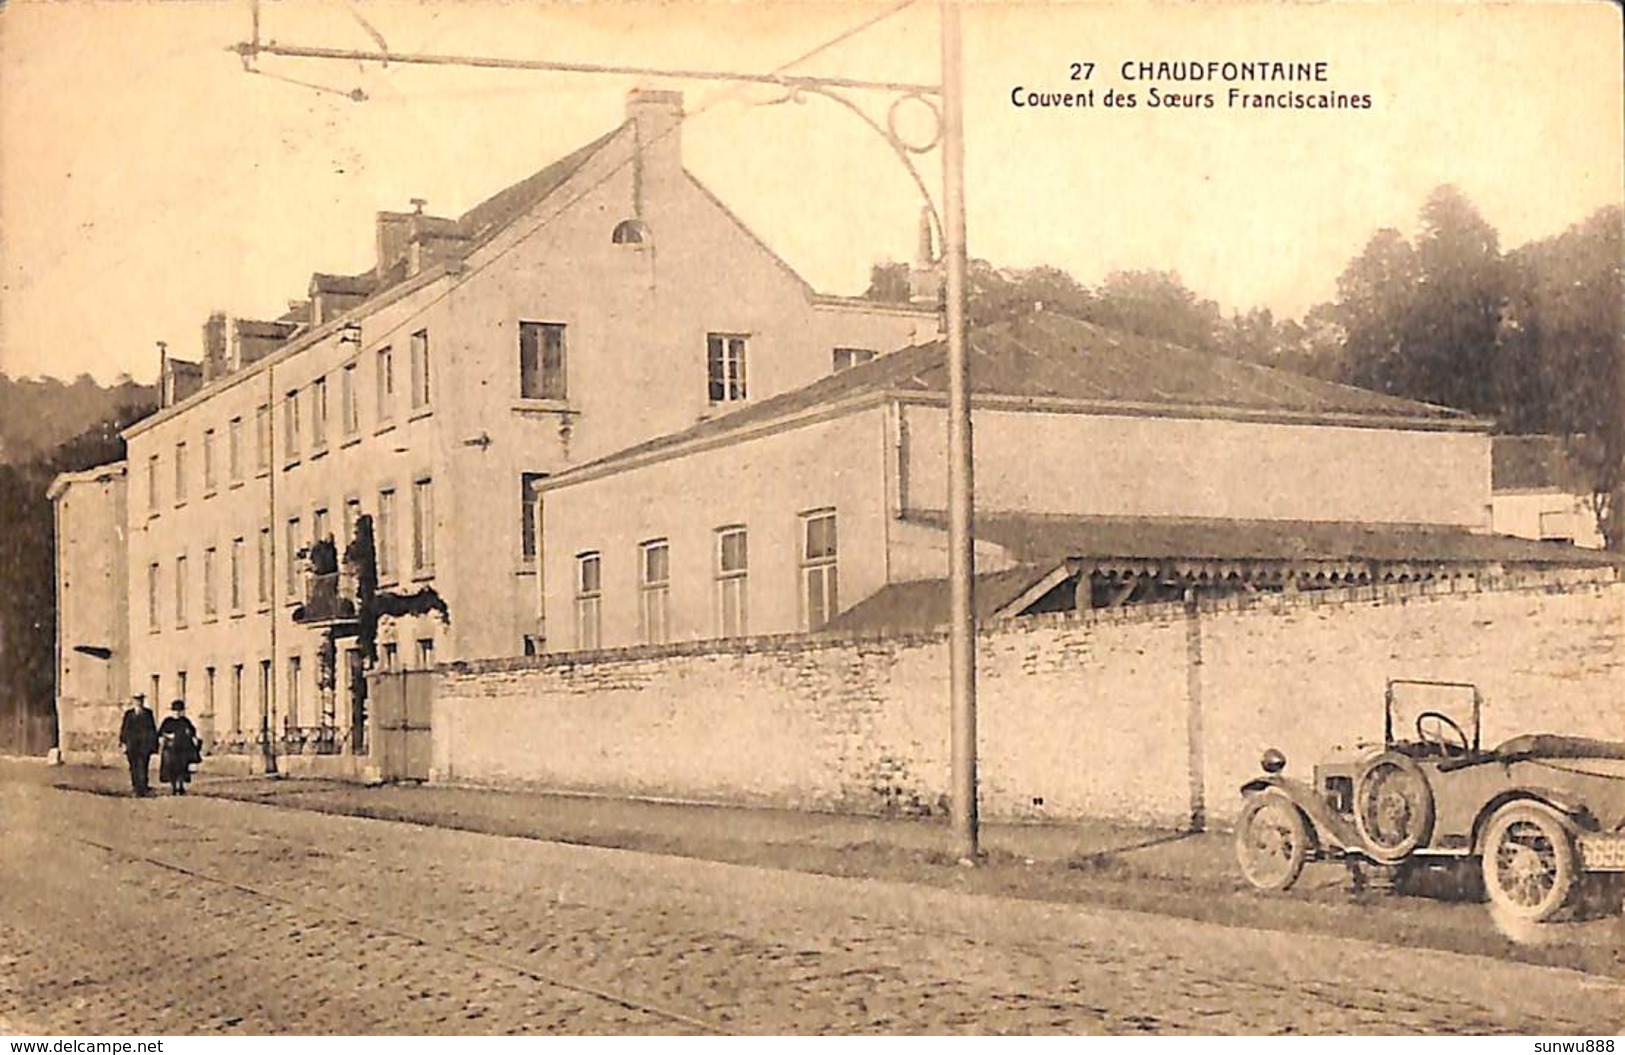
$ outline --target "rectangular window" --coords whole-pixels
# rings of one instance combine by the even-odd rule
[[[203,704],[203,716],[212,717],[215,711],[216,697],[216,667],[210,666],[205,668],[205,694]]]
[[[708,377],[709,399],[714,403],[742,401],[747,398],[746,375],[747,339],[746,335],[713,333],[708,335]]]
[[[392,348],[385,347],[378,350],[375,357],[376,373],[376,388],[377,416],[381,424],[392,419],[394,403],[394,377]]]
[[[410,348],[412,385],[411,392],[412,407],[415,409],[428,406],[430,402],[430,349],[427,330],[419,330],[411,336]]]
[[[150,678],[150,690],[151,694],[150,703],[150,707],[155,711],[161,711],[163,707],[161,699],[161,680],[159,675],[153,674]]]
[[[175,626],[184,628],[187,624],[187,559],[183,554],[175,559]]]
[[[299,554],[304,545],[302,531],[301,518],[297,517],[288,518],[286,526],[284,558],[286,567],[285,574],[285,587],[286,599],[291,602],[297,598],[300,586],[299,565]]]
[[[311,417],[312,451],[320,451],[326,447],[326,439],[328,412],[327,395],[327,383],[325,378],[318,378],[311,384]]]
[[[215,441],[216,435],[214,429],[206,429],[203,435],[202,457],[203,467],[203,487],[206,495],[214,492],[217,487],[215,457]]]
[[[434,665],[434,641],[430,638],[416,640],[416,665],[418,669],[423,670],[431,669]]]
[[[302,667],[302,657],[295,655],[288,658],[285,712],[285,725],[295,728],[300,724]]]
[[[237,417],[230,420],[228,427],[228,469],[230,481],[234,483],[242,481],[243,477],[242,444],[242,417]]]
[[[273,671],[272,660],[262,659],[259,663],[259,673],[257,689],[257,720],[263,734],[269,734],[272,725],[271,712],[273,689]]]
[[[820,511],[803,516],[801,567],[803,583],[803,627],[809,631],[816,631],[830,621],[838,611],[837,551],[836,517],[834,511]]]
[[[314,512],[313,518],[312,541],[319,541],[332,538],[329,510],[325,508],[317,508]]]
[[[178,670],[176,678],[176,699],[183,701],[187,701],[187,672],[184,670]]]
[[[600,647],[601,633],[601,562],[599,553],[585,553],[577,556],[575,611],[575,627],[576,647],[581,650],[592,650]]]
[[[541,482],[547,478],[547,473],[522,473],[520,498],[521,555],[523,562],[533,562],[538,557],[539,521],[537,503],[539,498]]]
[[[209,547],[204,550],[202,571],[203,579],[203,616],[205,620],[213,619],[217,614],[216,583],[216,560],[217,552],[215,547]]]
[[[396,575],[396,560],[395,491],[385,490],[379,493],[378,513],[375,525],[375,557],[378,577],[382,581],[392,581]]]
[[[235,733],[243,732],[243,715],[242,711],[243,697],[244,667],[241,663],[233,666],[228,724],[229,730]]]
[[[857,348],[834,348],[833,353],[833,372],[839,372],[873,360],[877,357],[877,352],[871,349]]]
[[[287,392],[284,406],[285,440],[284,461],[291,461],[298,457],[300,449],[300,434],[301,428],[299,391],[295,389]]]
[[[346,436],[353,436],[359,431],[359,416],[356,386],[356,364],[352,362],[344,366],[341,378],[341,401],[342,427]]]
[[[148,606],[149,632],[158,633],[161,629],[160,566],[155,562],[148,565]]]
[[[669,593],[670,573],[668,540],[661,539],[643,543],[640,547],[640,633],[645,644],[664,644],[669,638]]]
[[[432,481],[427,478],[414,481],[412,493],[413,539],[413,573],[424,573],[433,571],[435,556],[434,550],[435,518],[433,499]]]
[[[393,671],[398,669],[398,645],[392,641],[384,644],[380,663],[382,668],[387,671]]]
[[[565,325],[553,323],[520,322],[520,394],[523,399],[566,399],[565,356]]]
[[[263,472],[269,469],[271,462],[271,444],[272,436],[271,409],[268,404],[257,407],[255,419],[256,437],[256,470]]]
[[[258,539],[257,568],[257,600],[260,607],[268,606],[271,602],[272,567],[273,557],[271,527],[262,527],[259,532]]]
[[[177,442],[175,447],[174,500],[177,507],[184,505],[187,499],[187,464],[186,460],[187,446],[185,441]]]
[[[243,565],[246,542],[245,538],[239,537],[232,541],[230,553],[229,580],[229,594],[230,612],[239,613],[243,611]]]
[[[745,636],[748,632],[748,611],[747,598],[748,576],[748,553],[746,528],[741,527],[728,527],[717,530],[717,571],[718,634],[723,637]]]
[[[149,456],[147,467],[147,476],[148,508],[149,512],[156,512],[159,504],[159,457],[156,453]]]
[[[346,498],[344,509],[344,547],[348,548],[355,540],[358,521],[362,515],[360,498]],[[341,561],[344,555],[342,551],[339,554]]]

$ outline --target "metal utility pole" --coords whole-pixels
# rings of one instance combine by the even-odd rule
[[[968,354],[965,319],[967,258],[965,223],[961,0],[943,0],[941,7],[941,67],[943,114],[944,244],[947,345],[949,454],[948,525],[950,600],[951,800],[954,833],[961,857],[974,861],[979,855],[976,694],[976,643],[974,613],[973,453]]]

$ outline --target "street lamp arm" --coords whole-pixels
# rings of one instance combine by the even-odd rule
[[[791,88],[838,88],[900,92],[922,96],[940,94],[940,86],[907,82],[877,81],[855,78],[792,76],[782,74],[670,69],[493,57],[424,53],[401,53],[382,50],[369,51],[280,44],[255,40],[241,42],[226,49],[239,55],[247,66],[260,54],[294,58],[334,59],[385,64],[457,65],[478,68],[659,77],[683,80],[718,81],[773,84]]]
[[[934,148],[940,139],[941,115],[922,93],[909,91],[899,96],[898,103],[910,98],[918,98],[929,107],[938,123],[938,128],[930,143],[920,146],[909,145],[890,126],[884,127],[852,101],[823,85],[804,84],[786,84],[790,91],[784,97],[761,105],[777,105],[786,102],[802,102],[805,94],[814,94],[830,100],[845,108],[883,139],[904,167],[919,192],[929,216],[936,245],[943,245],[943,230],[941,218],[927,185],[909,154],[926,152]]]

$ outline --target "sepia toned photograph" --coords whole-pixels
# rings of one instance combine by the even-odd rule
[[[13,1052],[187,1052],[188,1039],[536,1036],[1291,1036],[1514,1037],[1522,1051],[1611,1053],[1625,1029],[1625,21],[1616,2],[1006,0],[0,0],[0,1028]]]

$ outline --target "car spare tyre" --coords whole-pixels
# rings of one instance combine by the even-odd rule
[[[1373,758],[1360,773],[1356,781],[1354,801],[1356,827],[1371,857],[1382,863],[1397,863],[1429,839],[1434,819],[1434,803],[1430,786],[1422,769],[1408,756],[1390,750]]]

